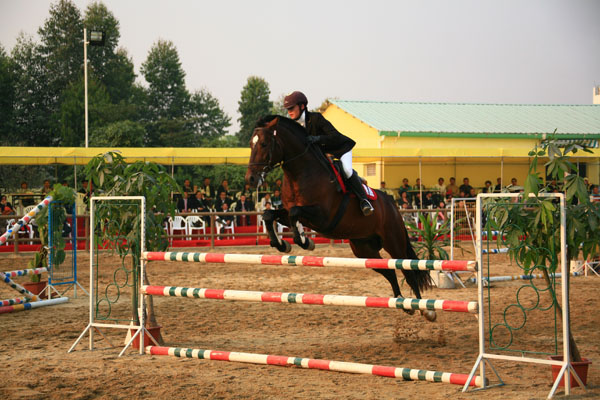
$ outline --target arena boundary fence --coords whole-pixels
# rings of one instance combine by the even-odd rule
[[[503,198],[520,199],[521,193],[486,193],[477,195],[476,206],[476,258],[479,269],[477,276],[478,296],[479,354],[468,378],[473,377],[479,367],[479,375],[483,380],[483,386],[477,389],[485,389],[494,386],[505,385],[491,362],[493,360],[501,360],[519,363],[532,363],[561,366],[561,368],[547,397],[552,399],[560,382],[564,377],[565,394],[569,396],[571,389],[571,377],[574,377],[581,387],[585,387],[571,363],[571,358],[569,342],[569,292],[568,288],[569,266],[567,262],[566,247],[566,219],[565,196],[561,193],[539,193],[540,197],[558,198],[560,210],[560,236],[561,250],[560,254],[561,284],[562,312],[562,361],[522,356],[514,356],[498,353],[486,347],[484,288],[485,283],[483,263],[483,200],[493,198]],[[490,386],[489,381],[486,377],[486,364],[490,367],[500,382]],[[468,390],[470,386],[464,385],[463,392]]]

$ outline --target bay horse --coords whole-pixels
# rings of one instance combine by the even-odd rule
[[[280,116],[266,116],[258,122],[250,140],[251,153],[245,179],[251,186],[260,186],[264,181],[267,173],[279,165],[284,173],[281,195],[282,207],[276,210],[267,210],[263,216],[272,247],[284,252],[291,251],[291,245],[277,236],[274,226],[277,222],[292,228],[295,243],[305,249],[314,250],[314,242],[304,234],[304,225],[328,238],[337,239],[348,239],[354,255],[359,258],[381,258],[379,250],[384,249],[395,259],[418,259],[411,245],[406,227],[392,197],[380,191],[375,191],[377,198],[371,201],[375,212],[365,217],[360,210],[358,200],[354,195],[344,194],[340,191],[336,179],[332,179],[332,172],[329,161],[317,146],[307,143],[307,131],[293,120]],[[432,287],[428,270],[401,270],[416,298],[421,299],[421,291]],[[395,269],[373,269],[385,277],[391,285],[395,297],[402,297]],[[426,310],[421,313],[431,322],[437,317],[434,310]]]

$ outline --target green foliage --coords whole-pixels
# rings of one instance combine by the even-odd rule
[[[240,145],[245,146],[248,144],[256,122],[262,117],[269,114],[274,104],[269,100],[270,92],[268,83],[262,78],[255,76],[250,76],[241,93],[241,97],[238,103],[238,110],[241,116],[238,120],[240,123],[240,130],[237,134]]]
[[[231,118],[220,108],[219,102],[207,89],[203,89],[193,94],[190,101],[190,117],[194,130],[201,138],[200,144],[206,146],[210,143],[221,143],[228,144],[227,140],[218,141],[226,136],[226,130],[230,125]],[[230,146],[217,146],[220,147],[232,147]]]
[[[438,227],[435,219],[432,213],[418,213],[420,223],[419,226],[413,223],[406,224],[411,232],[419,237],[419,241],[411,242],[418,256],[425,259],[433,260],[437,259],[442,260],[446,260],[450,258],[444,247],[450,246],[450,233],[449,220],[446,220]]]
[[[163,251],[169,246],[163,226],[164,219],[175,214],[175,205],[171,199],[171,192],[180,190],[176,182],[172,179],[163,166],[153,163],[139,161],[128,165],[120,154],[115,152],[109,152],[92,159],[85,167],[86,178],[91,181],[98,192],[108,196],[146,196],[146,248],[150,251]],[[138,225],[140,218],[132,218],[132,210],[116,205],[112,207],[102,207],[102,214],[98,216],[98,221],[107,221],[106,228],[102,231],[106,238],[113,238],[122,233],[127,232],[126,240],[123,247],[118,248],[119,253],[123,256],[129,251],[128,245],[134,247],[139,245],[137,235],[140,229]]]
[[[0,47],[0,93],[2,94],[0,97],[0,114],[3,118],[0,118],[0,136],[4,138],[15,135],[12,131],[13,127],[13,120],[12,116],[13,112],[13,104],[15,100],[14,73],[11,67],[11,61],[1,44]]]
[[[125,121],[119,121],[111,124],[96,128],[91,130],[90,135],[90,146],[97,147],[143,147],[146,132],[143,126],[139,123],[127,120]]]

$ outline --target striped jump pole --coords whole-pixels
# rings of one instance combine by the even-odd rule
[[[210,360],[224,361],[281,366],[295,366],[308,369],[315,369],[360,374],[367,374],[385,377],[400,378],[407,380],[415,380],[450,383],[465,386],[469,375],[444,372],[365,364],[317,359],[246,353],[171,347],[147,346],[145,350],[146,354],[155,355],[166,355],[184,358],[194,358]],[[483,387],[483,379],[475,375],[468,384],[472,386]]]
[[[280,265],[322,267],[347,267],[377,269],[431,270],[448,271],[477,271],[476,261],[451,260],[420,260],[398,259],[375,259],[307,256],[264,255],[250,254],[203,253],[182,252],[143,252],[142,257],[148,261],[177,261],[207,263]]]
[[[0,281],[2,281],[6,283],[11,287],[27,297],[31,299],[30,300],[34,302],[40,299],[39,298],[39,297],[12,280],[9,276],[2,272],[0,272]]]
[[[16,298],[12,299],[2,300],[0,302],[0,307],[16,305],[16,304],[20,304],[29,302],[29,299],[27,298]]]
[[[47,268],[43,267],[43,268],[17,270],[4,272],[5,275],[11,278],[20,276],[35,275],[39,275],[43,273],[48,272]]]
[[[24,225],[28,224],[35,215],[52,201],[52,196],[48,196],[27,214],[19,220],[2,235],[0,237],[0,245],[4,244],[10,237],[12,235],[20,230]]]
[[[142,294],[160,296],[183,297],[223,300],[259,302],[289,303],[319,305],[354,306],[360,307],[383,308],[390,308],[408,310],[436,310],[460,312],[474,313],[478,312],[477,302],[425,299],[356,296],[312,294],[273,292],[248,291],[164,286],[150,286],[142,285]]]
[[[508,253],[508,248],[496,248],[494,249],[482,249],[482,253],[485,254],[495,254]]]
[[[67,297],[60,297],[60,298],[45,300],[9,306],[0,307],[0,314],[9,313],[20,311],[24,311],[40,307],[49,306],[64,303],[70,299]]]

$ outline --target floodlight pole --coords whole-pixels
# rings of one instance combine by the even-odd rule
[[[87,38],[87,29],[84,27],[83,31],[84,35],[84,42],[83,40],[84,46],[84,109],[85,129],[85,148],[88,148],[88,90],[87,67],[87,47],[88,43]]]

